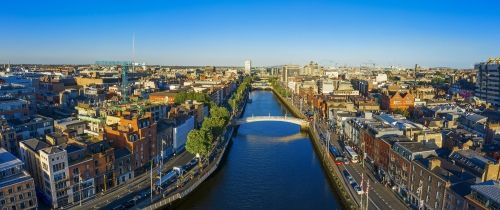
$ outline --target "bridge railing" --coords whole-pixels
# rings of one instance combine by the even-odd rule
[[[290,122],[298,124],[302,124],[309,123],[308,121],[298,118],[285,116],[250,116],[252,117],[241,118],[236,120],[235,122],[239,124],[240,123],[255,121],[268,121],[266,120],[273,121],[277,121]]]

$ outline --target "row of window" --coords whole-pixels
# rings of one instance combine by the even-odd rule
[[[35,204],[36,203],[32,200],[27,201],[29,202],[21,202],[19,205],[20,208],[18,209],[25,209],[29,207],[33,207]],[[3,205],[6,203],[1,203],[5,201],[1,200],[0,201],[0,206],[4,207],[1,209],[3,210],[7,210],[8,208],[8,206]],[[12,205],[11,208],[11,210],[17,210],[17,209],[16,205]]]

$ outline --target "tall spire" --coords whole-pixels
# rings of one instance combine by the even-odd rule
[[[132,72],[136,71],[135,70],[135,66],[134,68],[135,64],[135,33],[134,31],[132,38]]]

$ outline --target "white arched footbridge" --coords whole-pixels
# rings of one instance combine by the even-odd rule
[[[239,125],[248,123],[259,122],[286,122],[294,124],[301,126],[301,128],[308,128],[309,126],[309,122],[303,119],[293,117],[283,116],[251,116],[253,117],[240,118],[233,121],[233,125]]]

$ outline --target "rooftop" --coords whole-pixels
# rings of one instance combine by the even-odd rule
[[[26,181],[32,179],[32,178],[27,172],[23,170],[23,172],[11,177],[4,179],[0,180],[0,189],[8,186]]]
[[[406,149],[412,153],[415,153],[429,151],[435,150],[437,148],[432,148],[420,142],[404,141],[400,141],[395,143]]]
[[[48,147],[41,150],[42,151],[48,154],[53,154],[65,151],[64,149],[59,146],[51,146],[53,147]]]
[[[34,139],[30,139],[20,142],[24,144],[33,151],[37,152],[38,151],[49,146],[48,144],[42,141],[32,138]]]
[[[489,180],[491,181],[488,181],[474,185],[471,186],[471,189],[493,201],[497,203],[500,203],[500,186],[499,182],[494,180]]]
[[[439,157],[433,156],[431,156],[431,157],[419,159],[416,160],[419,164],[430,170],[436,175],[440,176],[443,179],[450,182],[451,184],[460,183],[467,180],[475,180],[475,176],[467,172],[462,170],[461,168],[457,166],[445,159]],[[430,168],[431,163],[436,160],[440,162],[438,166],[431,169]]]
[[[23,164],[22,161],[17,158],[12,154],[3,148],[0,147],[0,171],[3,171],[9,169],[13,167],[18,166]]]

